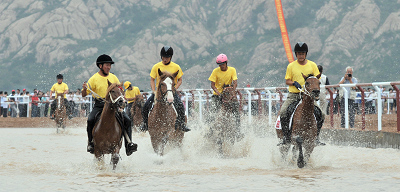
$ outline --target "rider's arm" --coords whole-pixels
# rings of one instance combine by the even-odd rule
[[[151,77],[150,83],[153,94],[154,93],[156,92],[155,83],[155,79]]]
[[[50,91],[50,95],[49,96],[51,100],[52,97],[52,93],[54,92]]]
[[[182,83],[182,77],[180,77],[177,81],[177,83],[175,87],[177,90],[179,88]]]
[[[235,80],[232,82],[234,90],[236,90],[237,86],[237,80]]]
[[[68,90],[69,91],[67,88],[64,92],[64,94],[68,94]]]
[[[211,87],[217,95],[220,95],[220,93],[216,87],[215,84],[216,83],[211,81]]]
[[[293,86],[294,81],[290,80],[291,79],[286,79],[286,85]]]
[[[82,93],[82,98],[87,96],[87,86],[85,81],[82,86],[83,90],[82,88],[82,92],[81,95]]]

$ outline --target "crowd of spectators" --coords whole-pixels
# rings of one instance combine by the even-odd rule
[[[28,117],[28,113],[32,117],[49,117],[50,105],[54,98],[54,93],[52,97],[49,97],[50,91],[45,92],[35,89],[31,93],[23,89],[22,92],[18,89],[12,90],[10,95],[7,91],[0,91],[0,108],[1,106],[0,115],[2,117]],[[90,102],[89,97],[81,98],[81,91],[82,90],[78,89],[74,92],[70,91],[67,95],[67,99],[71,107],[73,117],[86,117],[89,112],[89,108]]]

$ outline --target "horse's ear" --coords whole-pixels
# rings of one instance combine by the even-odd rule
[[[108,87],[112,84],[107,78],[108,86]]]
[[[315,77],[318,79],[320,79],[321,75],[321,73]]]
[[[159,76],[162,76],[163,74],[160,69],[161,68],[158,68],[158,72]]]
[[[303,78],[306,79],[307,79],[307,76],[306,76],[302,73]]]
[[[174,78],[178,75],[179,71],[178,69],[178,71],[172,74],[173,78]]]

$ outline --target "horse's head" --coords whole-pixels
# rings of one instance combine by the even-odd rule
[[[224,85],[223,88],[223,90],[221,94],[222,101],[225,103],[228,103],[234,100],[235,98],[236,100],[236,92],[233,86],[231,85]]]
[[[307,95],[311,97],[315,100],[319,100],[320,90],[320,83],[319,79],[321,75],[322,74],[317,75],[316,77],[312,75],[304,76],[306,75],[302,74],[304,79],[305,79],[305,95]]]
[[[134,100],[134,105],[139,107],[142,108],[143,108],[145,103],[144,100],[143,95],[141,94],[138,95],[137,94]]]
[[[123,92],[122,88],[122,84],[112,83],[107,80],[108,82],[108,87],[106,97],[106,101],[110,103],[111,104],[111,108],[117,109],[120,111],[124,109],[126,105],[126,101],[125,101]]]
[[[157,91],[156,95],[157,101],[167,102],[168,104],[172,104],[174,99],[174,95],[176,91],[175,88],[175,82],[174,80],[177,75],[179,71],[178,71],[173,74],[171,74],[167,72],[161,72],[160,68],[159,70],[158,68],[158,74],[159,72],[160,79],[159,83],[157,87]]]

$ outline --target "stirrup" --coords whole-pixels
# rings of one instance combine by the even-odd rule
[[[90,154],[94,154],[94,146],[93,142],[89,142],[87,148],[87,152],[92,153]]]
[[[126,155],[129,156],[134,152],[138,151],[137,150],[138,145],[132,142],[130,144],[129,142],[126,146]]]
[[[318,141],[320,140],[318,139],[316,140],[315,141],[315,145],[318,146],[325,146],[326,144],[322,142]]]
[[[148,130],[148,124],[144,123],[143,123],[141,127],[138,129],[143,132],[149,131]]]
[[[291,143],[291,141],[287,139],[283,138],[285,139],[283,139],[276,145],[279,146],[286,145]]]

